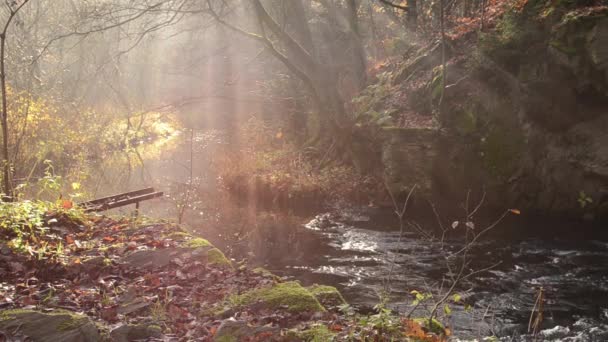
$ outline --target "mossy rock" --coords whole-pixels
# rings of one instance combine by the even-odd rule
[[[78,342],[101,341],[101,337],[95,324],[86,316],[64,310],[60,310],[49,312],[45,312],[17,309],[0,311],[0,331],[10,332],[14,331],[29,338],[34,341],[56,342]]]
[[[345,300],[341,294],[335,287],[331,286],[323,285],[318,285],[316,284],[307,288],[323,306],[327,308],[332,307],[337,307],[346,304]]]
[[[213,248],[207,251],[207,262],[210,264],[227,266],[231,266],[231,263],[229,259],[227,259],[225,255],[220,250],[216,248]]]
[[[277,284],[271,287],[259,288],[240,295],[231,296],[229,300],[232,305],[239,307],[243,306],[260,305],[267,308],[274,309],[285,309],[291,312],[321,312],[326,311],[325,309],[310,291],[303,287],[298,282],[287,282]]]
[[[251,326],[245,321],[238,321],[233,318],[229,318],[221,322],[220,326],[219,326],[213,339],[216,342],[237,342],[245,339],[260,340],[261,342],[261,339],[256,338],[256,335],[270,332],[275,333],[278,329],[274,327],[260,326]]]
[[[201,238],[193,238],[193,239],[186,241],[184,245],[187,247],[195,248],[212,246],[212,245],[208,240]]]
[[[147,340],[151,338],[158,338],[162,336],[162,331],[160,327],[156,325],[151,325],[141,324],[137,325],[125,324],[111,331],[110,336],[112,341],[119,342],[126,342],[138,340]]]
[[[271,278],[276,281],[280,281],[281,279],[280,277],[274,274],[268,270],[262,267],[257,267],[252,270],[253,273],[261,275],[265,277]]]
[[[189,238],[193,238],[192,234],[189,233],[184,231],[174,231],[176,232],[172,232],[166,235],[166,238],[174,239],[175,240],[184,240]]]
[[[231,266],[231,263],[220,250],[216,248],[208,241],[202,238],[193,238],[183,242],[181,247],[175,247],[154,249],[142,250],[133,252],[121,259],[121,263],[124,263],[133,268],[146,269],[163,268],[171,264],[174,260],[178,258],[184,261],[193,259],[197,259],[205,263],[217,265]]]

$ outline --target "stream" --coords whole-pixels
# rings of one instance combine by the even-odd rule
[[[456,290],[462,298],[458,304],[449,304],[452,311],[447,320],[460,337],[474,338],[494,333],[498,336],[519,336],[527,331],[531,311],[535,304],[538,288],[543,287],[545,295],[544,319],[541,334],[545,340],[608,341],[608,243],[599,240],[558,236],[542,237],[521,233],[535,228],[532,223],[527,223],[513,234],[513,221],[498,227],[498,233],[482,242],[471,253],[471,268],[479,270],[500,263],[492,269],[462,282]],[[314,283],[331,284],[339,288],[350,303],[365,309],[377,304],[385,280],[389,274],[394,259],[395,263],[391,278],[390,307],[402,313],[408,313],[412,310],[413,290],[436,289],[448,271],[439,253],[440,243],[428,241],[415,232],[405,232],[399,243],[398,224],[390,218],[390,210],[366,209],[321,214],[296,229],[300,243],[290,247],[288,252],[268,253],[264,257],[265,265],[275,273],[295,278],[307,284]],[[411,316],[428,316],[428,307],[421,305]],[[447,241],[445,248],[456,250],[462,247],[462,242]],[[473,310],[465,310],[465,305],[470,305]]]
[[[192,151],[188,133],[175,137],[174,148],[166,150],[133,170],[134,176],[108,187],[103,194],[136,189],[145,186],[154,186],[168,194],[164,199],[141,204],[145,215],[168,218],[176,218],[176,204],[192,168],[199,196],[191,199],[183,221],[237,260],[245,258],[252,264],[265,267],[274,273],[301,281],[305,285],[316,283],[336,286],[353,306],[364,312],[370,312],[379,301],[379,294],[387,278],[391,274],[389,307],[402,313],[411,313],[413,317],[428,315],[428,306],[425,302],[412,312],[413,290],[434,293],[449,273],[439,252],[441,243],[423,238],[419,232],[406,231],[400,239],[399,225],[391,210],[367,207],[356,208],[338,207],[306,215],[271,214],[244,209],[247,214],[217,214],[223,202],[214,200],[217,193],[217,176],[209,166],[223,140],[218,132],[202,131],[194,133],[195,147]],[[457,303],[450,303],[451,314],[446,318],[456,335],[465,338],[477,338],[494,334],[509,340],[524,340],[538,291],[541,286],[545,294],[544,317],[540,334],[546,341],[608,341],[608,236],[596,227],[589,227],[576,222],[525,221],[514,217],[508,217],[470,253],[470,269],[478,270],[498,264],[493,268],[461,282],[455,290],[462,299]],[[450,250],[459,250],[463,242],[447,240],[444,247]],[[417,218],[422,227],[434,226],[435,218]],[[193,160],[191,165],[186,165],[191,155]]]

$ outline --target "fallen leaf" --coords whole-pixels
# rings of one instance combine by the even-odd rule
[[[104,320],[110,322],[112,322],[116,320],[118,313],[118,305],[116,304],[111,306],[102,308],[100,312],[100,317]]]
[[[333,324],[330,326],[330,330],[335,331],[341,331],[343,330],[343,326],[339,324]]]
[[[61,205],[62,208],[65,209],[72,209],[73,207],[73,202],[69,200],[62,200]]]

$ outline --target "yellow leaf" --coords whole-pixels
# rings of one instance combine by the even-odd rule
[[[522,212],[518,209],[509,209],[510,212],[516,215],[520,215],[521,213]]]

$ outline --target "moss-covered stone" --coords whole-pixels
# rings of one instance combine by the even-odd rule
[[[112,341],[119,342],[125,342],[139,340],[147,340],[151,338],[158,338],[162,336],[162,331],[160,327],[156,325],[151,325],[141,324],[137,325],[125,324],[111,331],[110,336]]]
[[[216,342],[233,342],[245,340],[252,340],[261,341],[262,339],[256,336],[257,334],[272,333],[271,334],[276,332],[278,328],[265,326],[251,326],[245,321],[235,320],[234,318],[230,318],[221,322],[221,323],[217,330],[213,340]]]
[[[226,257],[219,249],[215,248],[214,248],[207,251],[207,259],[209,264],[222,265],[227,265],[227,266],[231,265],[231,262]]]
[[[257,304],[270,308],[276,309],[285,308],[287,311],[296,312],[310,311],[315,312],[322,312],[326,310],[319,302],[311,292],[296,282],[286,282],[277,284],[271,287],[256,289],[245,293],[241,295],[237,295],[230,297],[229,301],[236,306],[247,306]]]
[[[100,341],[101,338],[95,324],[92,323],[88,317],[64,310],[58,310],[50,312],[42,312],[31,310],[16,309],[0,311],[0,331],[12,331],[19,330],[20,333],[30,338],[34,341],[58,341],[79,342]]]
[[[231,263],[221,251],[213,246],[208,240],[196,237],[188,240],[182,243],[180,243],[181,247],[174,247],[154,249],[135,251],[122,258],[120,262],[135,268],[160,268],[168,266],[171,262],[177,258],[184,260],[195,258],[210,264],[219,265],[231,265]]]
[[[185,246],[193,248],[205,247],[212,246],[210,242],[208,240],[201,238],[194,238],[190,240],[188,240],[185,244]]]
[[[346,304],[345,300],[341,294],[335,287],[331,286],[323,285],[318,285],[316,284],[307,288],[324,307],[337,307]]]
[[[171,232],[170,234],[166,235],[167,238],[176,239],[183,239],[190,238],[194,237],[190,233],[183,231],[177,231],[175,232]]]
[[[253,274],[254,273],[262,275],[266,277],[272,278],[276,281],[280,281],[280,277],[274,274],[268,270],[262,267],[257,267],[252,270]]]

